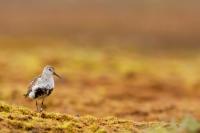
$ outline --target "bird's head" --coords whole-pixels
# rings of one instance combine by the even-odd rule
[[[55,71],[54,67],[48,65],[44,67],[43,74],[48,75],[54,75],[58,77],[59,78],[61,78]]]

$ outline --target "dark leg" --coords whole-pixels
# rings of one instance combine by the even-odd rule
[[[42,108],[44,105],[44,97],[42,100]]]
[[[44,100],[46,98],[43,98],[42,101],[40,111],[43,111],[44,107],[45,109]]]
[[[38,108],[38,104],[36,99],[36,105],[37,111],[39,111]]]

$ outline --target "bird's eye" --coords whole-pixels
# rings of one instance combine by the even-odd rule
[[[52,71],[50,67],[48,70],[51,71]]]

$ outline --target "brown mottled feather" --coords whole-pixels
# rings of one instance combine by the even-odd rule
[[[26,97],[27,97],[32,90],[33,85],[34,86],[38,79],[39,78],[42,76],[40,74],[39,76],[34,78],[30,84],[29,84],[27,93],[23,95]]]

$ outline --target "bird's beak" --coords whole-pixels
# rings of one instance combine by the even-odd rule
[[[60,77],[55,71],[53,74],[54,75],[61,79],[61,75]]]

